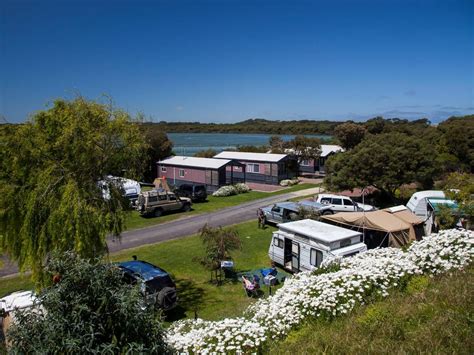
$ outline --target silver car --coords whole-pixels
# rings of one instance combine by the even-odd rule
[[[265,217],[265,221],[271,223],[275,224],[288,222],[293,221],[300,219],[299,215],[301,208],[313,210],[320,214],[330,213],[330,207],[327,206],[320,203],[309,201],[301,201],[299,202],[285,202],[277,203],[273,205],[262,208]]]

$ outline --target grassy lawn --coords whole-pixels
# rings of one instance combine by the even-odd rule
[[[22,290],[30,290],[34,288],[34,284],[30,279],[30,275],[20,275],[22,276],[17,276],[9,278],[0,279],[0,298],[12,292]]]
[[[180,299],[178,307],[169,314],[168,321],[194,316],[194,311],[203,319],[215,320],[226,317],[240,315],[243,311],[254,299],[247,297],[240,282],[226,280],[220,287],[210,283],[210,274],[194,259],[203,256],[203,250],[201,242],[197,235],[184,238],[127,250],[111,256],[111,260],[116,261],[130,260],[132,255],[137,255],[139,259],[145,260],[158,265],[170,273],[177,284]],[[268,226],[265,230],[258,229],[256,220],[235,226],[239,233],[242,241],[242,250],[233,252],[236,272],[241,272],[259,268],[265,268],[270,266],[270,261],[267,254],[272,232],[276,228]],[[12,291],[23,289],[31,289],[33,286],[27,276],[8,279],[2,279],[0,283],[0,297]],[[268,292],[266,287],[262,287],[262,291]]]
[[[360,308],[350,316],[338,318],[332,321],[314,321],[291,333],[286,340],[274,343],[267,353],[276,354],[386,354],[390,353],[399,354],[429,353],[436,354],[474,354],[474,267],[470,267],[464,272],[457,272],[432,279],[426,276],[413,279],[405,292],[398,292],[384,300],[368,306]]]
[[[208,196],[208,201],[201,203],[194,203],[192,211],[185,213],[174,213],[162,216],[157,218],[152,216],[148,218],[140,216],[137,211],[132,211],[126,222],[126,229],[130,230],[142,228],[186,217],[193,215],[211,212],[258,199],[268,197],[315,187],[317,185],[308,183],[304,183],[282,190],[270,193],[265,192],[253,191],[243,194],[226,197],[220,197]]]
[[[170,241],[121,252],[112,256],[113,261],[129,260],[134,253],[139,258],[161,266],[171,274],[178,286],[179,306],[169,315],[169,321],[186,317],[194,317],[195,310],[200,318],[212,320],[239,315],[254,300],[247,297],[240,282],[226,280],[220,287],[210,283],[210,273],[203,268],[195,258],[203,257],[203,248],[200,239],[196,236]],[[255,221],[251,221],[236,226],[242,241],[242,250],[233,253],[236,272],[242,272],[270,266],[270,261],[267,254],[272,232],[276,228],[268,227],[264,230],[258,229]],[[263,290],[267,291],[264,286]]]

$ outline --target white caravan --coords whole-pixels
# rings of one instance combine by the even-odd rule
[[[425,191],[420,191],[413,194],[407,204],[407,208],[417,216],[423,219],[424,222],[425,234],[428,235],[436,231],[435,219],[435,215],[439,210],[439,206],[442,205],[449,207],[454,211],[456,211],[458,207],[455,201],[446,198],[444,191],[434,190],[427,190]]]
[[[268,253],[271,260],[292,272],[307,271],[313,270],[321,265],[322,261],[329,257],[347,257],[367,250],[367,246],[362,241],[362,234],[359,232],[308,219],[288,223],[278,224],[279,230],[274,232],[272,238]]]

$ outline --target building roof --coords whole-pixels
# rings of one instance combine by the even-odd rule
[[[321,152],[320,156],[323,157],[325,157],[332,153],[335,153],[340,151],[344,151],[344,150],[341,146],[337,145],[331,145],[321,144]]]
[[[327,157],[329,154],[334,153],[341,151],[345,151],[344,150],[341,146],[337,145],[331,145],[321,144],[320,146],[321,150],[320,157]],[[286,148],[284,151],[289,154],[291,154],[295,152],[295,150],[291,148]],[[298,156],[299,151],[296,153]],[[308,149],[310,148],[309,146]]]
[[[317,221],[309,219],[279,224],[278,225],[279,229],[285,231],[305,236],[312,239],[317,239],[327,243],[329,243],[356,236],[363,235],[359,232]]]
[[[258,153],[245,152],[224,151],[214,156],[214,158],[223,159],[229,159],[242,160],[251,161],[272,162],[278,162],[288,156],[285,154]]]
[[[214,169],[218,169],[226,165],[231,162],[231,160],[225,159],[203,158],[198,157],[178,156],[174,156],[160,161],[159,160],[158,164],[170,165],[191,167],[202,168]]]

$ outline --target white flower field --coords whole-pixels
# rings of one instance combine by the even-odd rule
[[[215,321],[193,320],[178,321],[171,326],[167,334],[167,341],[177,352],[186,354],[231,353],[256,353],[270,340],[284,337],[290,330],[311,317],[332,317],[349,313],[356,305],[366,303],[379,297],[385,297],[389,295],[390,290],[402,286],[414,275],[435,275],[462,268],[470,264],[474,256],[474,232],[470,231],[453,229],[430,235],[422,240],[414,243],[405,251],[392,248],[374,249],[358,255],[340,260],[332,260],[322,268],[327,272],[302,272],[285,281],[284,285],[272,296],[259,300],[248,308],[243,317]]]

